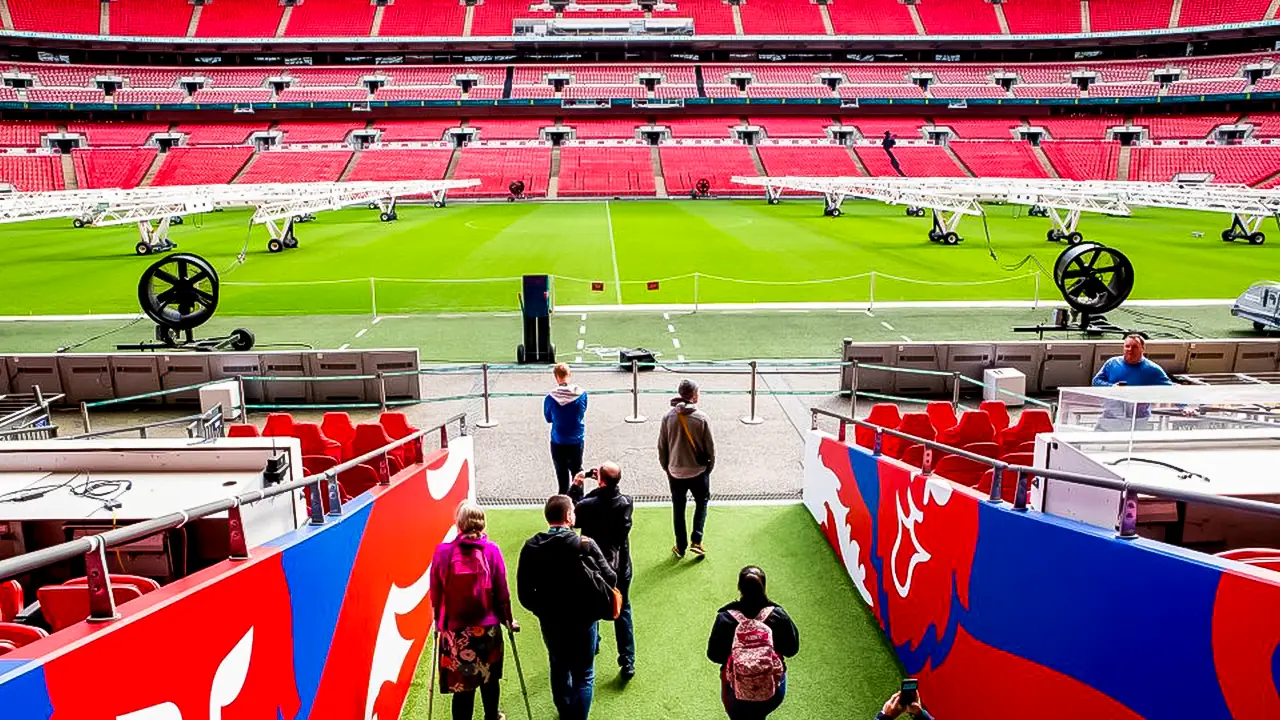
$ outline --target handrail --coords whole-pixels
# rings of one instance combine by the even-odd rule
[[[130,543],[158,533],[181,527],[191,521],[223,512],[231,513],[231,559],[247,559],[247,549],[239,516],[240,507],[312,486],[319,492],[323,483],[328,483],[330,488],[331,514],[341,514],[335,479],[338,474],[409,443],[416,442],[431,433],[439,432],[443,448],[448,446],[448,427],[456,422],[460,425],[462,435],[466,435],[466,417],[465,413],[455,415],[430,428],[423,429],[322,472],[262,489],[250,491],[98,534],[81,538],[0,561],[0,581],[47,565],[84,556],[91,558],[112,547]],[[311,524],[323,524],[324,518],[320,496],[313,497]]]
[[[1198,503],[1280,518],[1280,504],[1152,485],[1145,483],[1014,464],[968,452],[964,450],[819,408],[811,408],[811,429],[818,430],[818,417],[828,417],[840,421],[839,440],[845,440],[847,424],[875,431],[873,454],[880,455],[885,435],[920,444],[930,450],[937,450],[987,465],[995,470],[989,500],[994,503],[1003,502],[1001,483],[1003,473],[1011,472],[1017,475],[1014,509],[1025,511],[1030,477],[1039,477],[1121,492],[1125,497],[1120,514],[1121,537],[1136,537],[1136,499],[1139,494],[1185,502]],[[927,475],[932,473],[932,458],[927,458],[921,471]]]
[[[88,432],[75,435],[60,437],[59,440],[83,440],[138,432],[140,438],[148,438],[147,431],[158,428],[187,424],[205,418],[209,412],[186,415],[177,418],[112,429]],[[221,404],[215,406],[221,413]]]

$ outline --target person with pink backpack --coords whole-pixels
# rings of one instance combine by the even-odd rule
[[[785,658],[795,657],[799,650],[799,636],[797,627],[782,607],[772,602],[767,596],[765,572],[758,567],[749,565],[740,571],[738,582],[740,599],[721,608],[718,612],[708,643],[707,655],[712,662],[721,665],[721,698],[729,720],[761,720],[778,708],[785,698],[787,681]]]
[[[502,720],[505,716],[499,710],[499,682],[503,673],[504,646],[502,633],[503,625],[515,632],[520,629],[513,617],[504,561],[499,547],[487,539],[484,509],[473,503],[464,501],[457,509],[455,517],[458,534],[454,541],[438,545],[433,557],[429,591],[436,624],[439,653],[439,689],[442,694],[453,694],[452,713],[454,720],[473,718],[476,690],[480,690],[485,720]]]

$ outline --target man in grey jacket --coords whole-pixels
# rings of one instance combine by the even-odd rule
[[[692,380],[684,379],[678,387],[678,396],[671,401],[672,408],[663,419],[658,440],[659,461],[667,475],[672,496],[675,538],[674,555],[682,559],[688,549],[701,558],[706,553],[702,543],[709,498],[709,475],[715,463],[715,448],[708,416],[696,407],[699,397],[698,386]],[[687,497],[691,493],[695,506],[691,538],[687,535],[685,512]]]

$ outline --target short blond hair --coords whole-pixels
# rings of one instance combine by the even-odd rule
[[[560,381],[563,381],[570,377],[571,371],[568,365],[562,362],[555,365],[553,369],[554,376]]]
[[[486,526],[485,510],[478,505],[468,501],[463,501],[457,508],[455,515],[455,523],[460,535],[478,535],[484,533]]]

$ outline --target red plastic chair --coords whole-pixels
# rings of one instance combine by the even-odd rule
[[[939,434],[953,427],[957,424],[957,420],[953,406],[949,402],[941,401],[936,401],[927,403],[926,412],[931,420],[936,432]]]
[[[998,441],[1005,449],[1013,449],[1026,442],[1033,442],[1038,433],[1053,432],[1053,424],[1048,412],[1041,408],[1025,409],[1019,416],[1017,423],[1010,426],[1000,433]]]
[[[49,586],[38,589],[37,596],[42,614],[46,621],[55,632],[83,621],[89,617],[89,595],[86,586],[65,585]],[[112,585],[112,595],[117,606],[141,597],[142,593],[134,585]]]
[[[960,448],[971,453],[990,458],[999,458],[1001,454],[1001,450],[1000,446],[993,442],[978,442],[965,445]]]
[[[41,628],[22,624],[7,622],[0,622],[0,641],[8,642],[16,649],[49,636],[47,632]]]
[[[379,480],[378,474],[374,467],[364,464],[359,464],[340,474],[339,478],[343,489],[354,497],[364,493],[378,484]]]
[[[293,416],[289,413],[269,413],[262,431],[262,436],[267,437],[292,437],[292,430],[294,423]]]
[[[948,455],[937,462],[933,472],[934,474],[957,483],[971,487],[977,486],[985,473],[990,467],[986,464],[955,455]]]
[[[923,454],[925,446],[918,443],[907,445],[903,453],[901,459],[903,462],[914,467],[919,468],[923,467]]]
[[[1017,452],[1015,453],[1006,453],[1000,459],[1009,464],[1030,467],[1034,465],[1034,457],[1033,453],[1025,453]]]
[[[292,437],[299,439],[303,456],[327,456],[333,458],[337,463],[342,461],[342,453],[340,443],[329,439],[324,436],[319,425],[315,423],[302,422],[304,423],[294,423],[292,427]]]
[[[1271,558],[1280,558],[1280,549],[1270,548],[1241,548],[1219,552],[1216,556],[1227,559],[1242,561]]]
[[[24,592],[20,583],[16,580],[0,581],[0,622],[7,622],[13,619],[24,608]]]
[[[329,455],[303,455],[304,472],[308,475],[319,474],[336,466],[340,463]],[[336,478],[340,501],[345,503],[351,497],[346,491],[342,478],[346,473],[342,473]],[[303,488],[308,513],[310,513],[312,505],[311,485]],[[323,512],[329,513],[331,508],[328,490],[326,489],[323,494],[322,503]]]
[[[897,405],[893,403],[878,403],[873,405],[865,421],[888,429],[897,429],[902,421]],[[855,443],[863,447],[870,449],[874,447],[875,430],[857,425],[855,429]],[[887,448],[882,447],[882,451]]]
[[[979,408],[988,415],[994,429],[998,433],[1008,427],[1010,423],[1010,419],[1007,407],[1003,401],[990,400],[981,402]]]
[[[933,440],[936,435],[931,421],[926,413],[916,412],[903,413],[898,429],[899,431],[925,440]],[[917,443],[890,436],[886,442],[885,453],[896,458],[901,458],[908,447]]]
[[[321,424],[321,430],[326,437],[339,443],[342,448],[344,461],[356,457],[351,453],[355,432],[355,428],[347,412],[325,412]]]
[[[379,422],[394,441],[408,436],[419,430],[409,424],[406,415],[400,412],[385,412],[380,415]],[[422,442],[407,443],[393,452],[401,461],[403,468],[422,461]]]
[[[1017,480],[1017,473],[1006,472],[1002,478],[1001,499],[1013,505],[1015,499]],[[989,469],[982,477],[976,488],[980,492],[989,496],[994,479],[994,469]],[[1030,484],[1034,478],[1028,475],[1028,498],[1030,494]]]
[[[0,657],[1,657],[16,649],[16,646],[12,643],[8,641],[0,640]]]
[[[965,411],[961,416],[958,422],[953,428],[939,433],[938,442],[955,447],[963,447],[972,443],[989,443],[994,441],[995,432],[986,413],[979,411]]]
[[[227,426],[227,437],[234,438],[245,438],[260,437],[260,433],[258,429],[255,425],[247,424],[232,424]]]
[[[1013,452],[1020,453],[1034,453],[1036,444],[1034,440],[1019,443],[1013,450]]]
[[[361,423],[356,426],[356,432],[353,442],[353,455],[358,457],[377,450],[393,442],[381,424],[371,423]],[[387,480],[401,469],[399,458],[389,453],[380,458],[372,460],[367,463],[375,470],[380,480]]]
[[[113,587],[120,585],[133,587],[138,590],[140,594],[146,594],[160,588],[160,584],[152,578],[134,575],[113,573],[108,576]],[[64,586],[87,586],[88,578],[83,576],[71,579],[63,583]]]
[[[1245,564],[1274,571],[1280,571],[1280,557],[1272,557],[1270,558],[1256,558],[1243,561]]]

